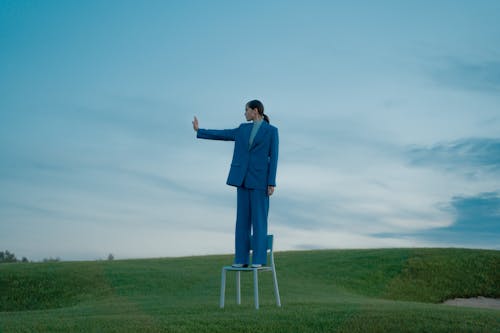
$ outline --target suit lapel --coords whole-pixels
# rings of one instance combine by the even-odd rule
[[[245,139],[245,141],[248,145],[250,137],[252,128],[252,123],[248,123],[246,127],[245,125],[245,131],[244,135]]]
[[[254,139],[251,147],[249,148],[252,149],[258,143],[264,134],[268,127],[269,126],[267,122],[263,121],[263,122],[257,132]],[[250,131],[249,134],[250,136]]]

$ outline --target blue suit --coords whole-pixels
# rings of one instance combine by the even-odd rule
[[[253,124],[245,123],[234,129],[218,130],[198,129],[197,138],[216,140],[235,141],[231,166],[227,180],[227,185],[237,186],[237,213],[235,239],[235,263],[249,264],[250,241],[251,229],[253,228],[254,245],[253,252],[253,264],[266,264],[267,256],[267,222],[269,206],[268,186],[276,186],[276,178],[279,141],[277,128],[263,121],[250,146],[249,139]]]

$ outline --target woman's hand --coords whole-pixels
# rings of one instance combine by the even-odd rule
[[[194,120],[192,122],[194,131],[197,132],[199,128],[198,121],[197,117],[195,116],[194,115]]]
[[[268,186],[268,195],[271,196],[274,192],[275,187],[273,186]]]

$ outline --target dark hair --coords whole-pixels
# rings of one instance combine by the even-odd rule
[[[251,109],[257,109],[259,114],[259,115],[263,116],[264,120],[268,123],[270,122],[269,119],[269,117],[265,114],[264,113],[264,107],[263,103],[258,100],[254,100],[250,101],[245,105]]]

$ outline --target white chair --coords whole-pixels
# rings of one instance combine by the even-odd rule
[[[253,272],[254,290],[255,308],[259,310],[259,301],[258,278],[258,273],[261,272],[271,271],[273,274],[273,278],[274,290],[277,306],[281,307],[280,297],[279,292],[274,260],[273,251],[273,235],[267,235],[267,251],[269,258],[268,263],[269,261],[270,265],[256,268],[249,267],[245,268],[237,268],[230,266],[226,266],[222,267],[220,304],[220,308],[224,308],[225,299],[226,271],[232,271],[236,272],[236,302],[238,305],[241,304],[240,275],[241,272]],[[252,249],[254,244],[251,244]]]

